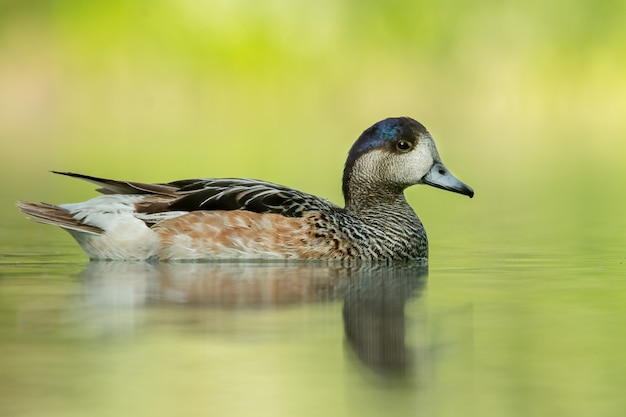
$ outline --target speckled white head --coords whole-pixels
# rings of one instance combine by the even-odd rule
[[[348,201],[353,194],[353,188],[360,186],[367,188],[380,187],[385,187],[395,191],[402,190],[412,185],[419,184],[426,184],[473,197],[473,190],[453,176],[442,163],[434,141],[430,134],[422,124],[410,118],[389,118],[377,123],[363,132],[350,150],[344,173],[343,191]]]

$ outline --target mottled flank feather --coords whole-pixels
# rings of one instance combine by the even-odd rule
[[[330,243],[328,238],[314,233],[315,227],[316,215],[310,214],[300,218],[293,218],[271,213],[265,214],[243,211],[197,211],[162,222],[153,228],[158,235],[162,244],[158,255],[160,259],[204,259],[208,258],[219,259],[247,258],[258,259],[345,259],[345,253]]]
[[[249,179],[193,179],[157,184],[113,180],[67,172],[55,173],[85,180],[95,184],[103,195],[85,202],[55,206],[42,203],[18,202],[18,208],[36,221],[61,227],[69,232],[92,259],[138,260],[261,259],[418,260],[425,263],[428,253],[426,234],[420,221],[405,199],[402,191],[410,185],[422,183],[471,196],[473,191],[450,174],[441,162],[432,138],[422,125],[410,118],[390,118],[377,123],[362,134],[350,150],[344,171],[343,188],[346,205],[342,208],[322,198],[273,183]]]

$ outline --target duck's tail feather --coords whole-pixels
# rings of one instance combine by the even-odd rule
[[[97,227],[85,224],[74,218],[70,212],[60,207],[44,203],[35,203],[22,201],[18,201],[17,206],[19,210],[28,215],[32,220],[40,223],[58,226],[64,229],[69,230],[98,235],[104,233],[102,229]]]
[[[177,188],[175,187],[163,184],[151,184],[136,182],[114,180],[96,177],[70,172],[50,171],[56,174],[67,176],[84,180],[95,184],[102,188],[95,190],[103,194],[158,194],[170,196],[177,196]]]

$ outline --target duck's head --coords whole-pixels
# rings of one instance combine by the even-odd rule
[[[473,197],[474,191],[470,187],[454,177],[442,163],[434,142],[430,134],[422,124],[408,117],[386,119],[375,124],[363,132],[349,151],[343,177],[343,190],[347,206],[357,198],[361,199],[392,194],[398,194],[411,185],[424,184]]]

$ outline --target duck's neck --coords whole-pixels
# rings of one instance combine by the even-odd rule
[[[388,214],[397,213],[403,213],[408,219],[416,216],[407,202],[404,195],[404,186],[385,180],[386,175],[380,171],[378,166],[364,157],[356,161],[348,157],[343,175],[342,188],[344,196],[346,210],[360,215],[373,214],[382,219]]]
[[[362,215],[371,213],[386,214],[401,212],[407,212],[414,213],[405,198],[402,187],[379,183],[366,181],[358,181],[352,177],[343,188],[345,203],[345,209],[351,212],[357,213]]]

